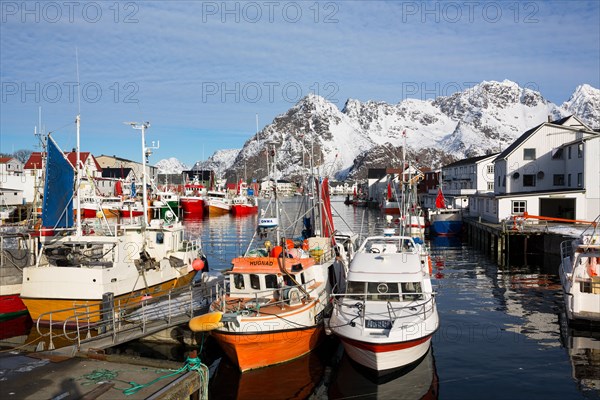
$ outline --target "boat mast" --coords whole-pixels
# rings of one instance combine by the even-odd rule
[[[143,197],[142,201],[143,205],[143,211],[142,226],[144,227],[148,226],[148,215],[147,188],[146,165],[146,157],[150,150],[151,149],[146,147],[145,136],[145,130],[150,127],[150,123],[148,122],[141,123],[133,122],[128,123],[132,128],[137,130],[141,130],[142,146],[142,173]]]
[[[77,200],[76,204],[77,208],[77,215],[76,236],[81,236],[82,234],[81,214],[80,187],[81,183],[80,170],[80,115],[78,114],[76,118],[76,178]]]
[[[81,204],[80,189],[81,181],[80,154],[80,116],[81,108],[80,104],[79,75],[78,54],[78,50],[76,47],[77,86],[78,84],[78,113],[76,119],[76,178],[77,200],[77,215],[76,236],[82,236],[82,226],[81,221],[82,217],[81,212]]]

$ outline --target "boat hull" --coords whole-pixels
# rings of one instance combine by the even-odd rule
[[[284,330],[280,331],[269,331],[246,333],[231,333],[219,330],[211,332],[225,353],[233,362],[237,364],[242,372],[278,364],[296,359],[310,352],[318,346],[324,337],[324,331],[322,325],[309,328]]]
[[[19,294],[0,295],[0,321],[16,317],[27,313],[27,308],[19,296]]]
[[[61,322],[68,321],[76,324],[75,313],[84,315],[85,321],[80,320],[80,322],[91,323],[99,322],[101,318],[101,311],[102,299],[80,299],[72,298],[68,299],[52,298],[40,298],[22,297],[23,302],[29,311],[31,318],[35,321],[39,319],[43,322],[50,322],[50,313],[52,322]],[[128,303],[139,303],[142,299],[142,297],[148,294],[158,295],[166,293],[170,290],[191,284],[195,271],[182,277],[163,282],[159,284],[151,286],[147,289],[142,289],[130,292],[123,293],[114,297],[114,303],[115,307],[122,306]]]
[[[462,216],[460,211],[454,210],[451,211],[447,210],[436,210],[431,213],[430,217],[432,232],[434,235],[441,236],[451,236],[460,235],[462,232]]]
[[[202,216],[204,212],[204,200],[199,198],[194,199],[192,198],[182,198],[180,201],[183,210],[184,216]]]
[[[231,208],[231,212],[233,215],[240,216],[252,214],[258,212],[258,206],[236,205],[232,205]]]
[[[443,236],[456,236],[461,234],[462,230],[462,221],[433,221],[431,225],[434,235]]]
[[[430,347],[432,334],[425,337],[409,341],[389,343],[380,343],[360,341],[342,337],[340,337],[346,352],[350,358],[359,364],[371,370],[381,373],[386,373],[401,368],[405,367],[419,360],[426,354]]]
[[[224,206],[208,204],[208,211],[209,215],[223,215],[227,214],[231,211],[230,210],[229,206]]]

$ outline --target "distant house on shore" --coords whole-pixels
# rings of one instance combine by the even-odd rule
[[[525,132],[494,159],[494,191],[489,193],[478,192],[470,197],[470,214],[491,222],[498,222],[526,212],[531,215],[572,219],[592,220],[600,214],[600,132],[593,130],[574,115],[557,120],[543,123]]]

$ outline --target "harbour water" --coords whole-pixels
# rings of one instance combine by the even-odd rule
[[[441,324],[433,339],[432,349],[423,360],[408,371],[376,381],[359,370],[344,356],[342,348],[334,338],[330,338],[314,353],[286,364],[240,374],[208,337],[202,348],[201,358],[215,367],[209,387],[210,398],[225,399],[339,399],[343,398],[436,399],[479,399],[483,397],[505,399],[600,399],[600,333],[574,331],[567,328],[563,315],[563,299],[557,272],[558,260],[540,255],[529,255],[526,266],[512,263],[510,267],[499,267],[493,260],[458,239],[435,239],[430,242],[438,308]],[[225,215],[184,222],[190,233],[200,235],[212,270],[224,270],[230,267],[231,258],[242,253],[255,232],[256,216],[236,217]],[[334,198],[332,205],[336,230],[351,230],[364,236],[378,232],[384,221],[379,211],[343,205],[343,198]],[[163,356],[176,361],[184,361],[186,349],[131,343],[120,347],[115,351],[152,356]],[[299,198],[286,199],[284,220],[298,220]],[[522,265],[525,257],[517,257]]]

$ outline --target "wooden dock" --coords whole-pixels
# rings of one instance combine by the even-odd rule
[[[168,399],[175,400],[208,398],[208,368],[191,354],[186,363],[110,355],[99,353],[81,354],[77,357],[68,358],[41,354],[26,354],[5,353],[0,356],[0,368],[3,372],[3,381],[0,387],[0,397],[6,399],[12,398],[25,399],[60,399],[64,400],[79,399],[86,400],[101,399]]]
[[[537,253],[555,255],[559,255],[560,243],[569,237],[550,232],[548,223],[512,223],[496,224],[487,222],[474,218],[464,218],[463,222],[465,226],[467,239],[470,244],[484,252],[495,260],[501,266],[508,266],[510,260],[522,260],[526,265],[526,258],[529,253]]]

